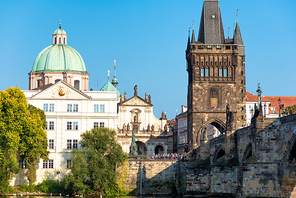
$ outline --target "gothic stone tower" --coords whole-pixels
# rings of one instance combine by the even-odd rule
[[[195,41],[194,28],[192,32],[192,37],[188,36],[188,44],[186,52],[188,79],[188,95],[187,99],[188,105],[188,141],[190,149],[195,148],[200,145],[200,138],[202,123],[204,127],[210,124],[214,125],[218,130],[226,130],[226,106],[229,105],[229,111],[232,113],[230,127],[232,132],[239,127],[245,126],[245,56],[244,46],[241,35],[238,23],[236,23],[233,39],[225,39],[220,8],[218,0],[204,0],[199,30],[198,41]]]

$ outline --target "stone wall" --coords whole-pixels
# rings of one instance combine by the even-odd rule
[[[133,191],[137,194],[172,194],[174,189],[180,191],[185,190],[185,182],[181,182],[185,180],[185,171],[183,163],[181,161],[171,160],[146,160],[130,159],[128,163],[125,168],[126,168],[128,173],[127,177],[127,181],[124,187],[127,190]]]
[[[266,119],[260,114],[252,120],[252,126],[238,130],[229,135],[223,135],[217,138],[201,144],[197,155],[197,159],[188,165],[186,171],[186,191],[190,193],[194,192],[198,194],[205,192],[224,194],[234,193],[241,196],[247,196],[256,197],[260,196],[267,197],[288,197],[296,195],[296,114],[277,119],[272,123],[270,119]],[[226,150],[225,155],[217,157],[217,154],[221,149]],[[210,156],[206,158],[209,152],[205,148],[210,148]]]

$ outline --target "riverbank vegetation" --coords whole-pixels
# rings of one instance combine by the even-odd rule
[[[9,181],[14,175],[18,173],[21,167],[19,167],[19,160],[26,162],[28,167],[27,176],[30,183],[34,183],[36,180],[36,162],[41,158],[47,160],[48,158],[47,144],[45,126],[45,116],[43,111],[38,109],[27,104],[26,97],[22,91],[18,88],[12,87],[0,92],[0,138],[1,142],[0,147],[0,190],[3,191],[12,190],[9,186]]]

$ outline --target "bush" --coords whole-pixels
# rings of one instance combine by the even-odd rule
[[[36,185],[32,184],[27,185],[25,182],[24,184],[20,186],[20,191],[25,192],[35,192],[36,190]]]
[[[45,193],[61,193],[63,190],[59,182],[58,181],[50,180],[44,180],[43,182],[37,185],[37,190],[38,190]]]
[[[16,193],[16,190],[11,186],[0,186],[0,193],[6,194],[11,193]]]

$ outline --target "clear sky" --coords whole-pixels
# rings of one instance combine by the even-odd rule
[[[0,41],[0,90],[17,85],[22,89],[28,89],[28,74],[31,70],[35,59],[41,50],[52,44],[52,35],[61,20],[63,29],[68,33],[68,44],[76,49],[84,59],[87,71],[90,75],[90,88],[99,89],[107,82],[107,70],[111,70],[111,77],[113,73],[113,60],[117,60],[117,78],[119,82],[119,91],[123,94],[126,90],[128,98],[132,96],[134,85],[138,85],[138,95],[144,99],[146,93],[151,94],[155,117],[159,118],[162,111],[167,112],[167,118],[175,118],[177,108],[179,114],[182,106],[187,104],[187,77],[185,51],[187,42],[188,30],[194,19],[196,33],[198,32],[203,0],[91,0],[85,1],[71,0],[1,0],[0,5]],[[257,83],[261,83],[263,96],[296,96],[295,89],[296,82],[295,78],[296,68],[295,58],[296,46],[296,1],[292,0],[220,0],[225,36],[229,27],[233,36],[233,25],[236,18],[237,9],[239,9],[239,23],[246,49],[246,90],[251,93],[256,93]]]

